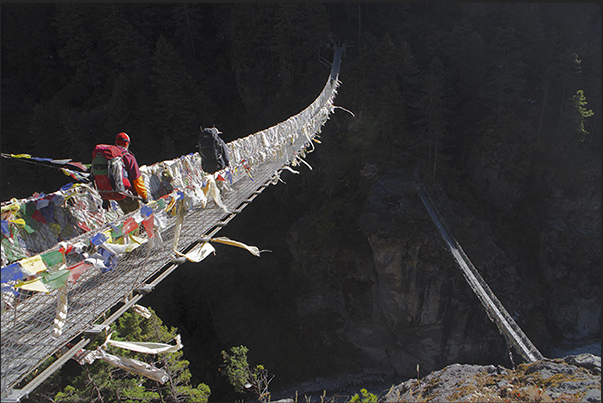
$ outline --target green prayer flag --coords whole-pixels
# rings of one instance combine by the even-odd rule
[[[124,235],[123,230],[123,223],[121,223],[115,226],[112,226],[111,235],[112,238],[115,239],[120,237]]]
[[[23,217],[25,224],[23,228],[28,234],[30,234],[40,229],[41,225],[41,223],[34,219],[29,216]]]
[[[63,255],[61,252],[57,251],[50,251],[52,252],[48,252],[41,255],[43,262],[49,267],[55,266],[63,261]]]
[[[60,270],[54,273],[44,272],[41,276],[41,280],[44,285],[48,288],[58,289],[64,286],[71,272],[68,270]]]

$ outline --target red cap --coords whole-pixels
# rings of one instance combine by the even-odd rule
[[[130,143],[130,139],[128,135],[124,132],[122,132],[116,135],[115,142],[117,144],[124,143],[128,144]]]

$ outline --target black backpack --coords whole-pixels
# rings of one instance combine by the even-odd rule
[[[200,133],[197,140],[199,149],[199,153],[202,159],[202,169],[207,173],[212,174],[225,168],[229,163],[225,142],[219,137],[219,131],[215,128],[205,128]]]

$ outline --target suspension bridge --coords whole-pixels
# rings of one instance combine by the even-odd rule
[[[199,153],[195,153],[140,168],[153,201],[135,212],[125,215],[118,208],[102,209],[100,197],[94,188],[84,183],[67,186],[52,194],[2,203],[3,236],[2,245],[1,390],[2,402],[19,402],[105,330],[126,311],[137,306],[137,302],[186,261],[199,262],[213,251],[212,243],[219,242],[242,247],[258,257],[261,252],[258,248],[215,235],[270,185],[278,183],[283,170],[300,173],[294,169],[308,165],[304,156],[313,151],[322,127],[337,107],[333,103],[340,83],[338,79],[343,47],[335,48],[330,75],[322,91],[312,104],[298,114],[270,128],[228,143],[231,166],[210,176],[202,171]],[[528,362],[542,357],[504,309],[444,227],[429,203],[424,189],[419,188],[419,194],[458,262],[463,262],[463,273],[510,345],[516,348]],[[43,364],[52,356],[59,357],[45,369]]]
[[[495,323],[508,345],[512,347],[525,362],[533,362],[542,359],[542,355],[512,318],[481,276],[448,228],[443,217],[440,213],[424,186],[418,186],[417,191],[428,213],[457,264],[471,288],[478,297],[491,321]]]

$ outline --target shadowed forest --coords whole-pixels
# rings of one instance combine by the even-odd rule
[[[537,227],[546,220],[544,208],[560,189],[571,195],[600,175],[601,137],[601,6],[597,3],[325,3],[287,4],[151,3],[63,4],[1,4],[1,151],[7,153],[89,162],[94,144],[112,142],[117,132],[126,131],[132,139],[131,149],[142,166],[194,152],[199,126],[217,126],[226,142],[272,126],[303,110],[317,97],[328,77],[334,44],[345,44],[336,103],[352,113],[338,109],[325,126],[316,152],[307,157],[313,169],[267,192],[227,227],[242,238],[272,248],[261,269],[249,262],[249,297],[266,283],[274,284],[275,298],[266,302],[267,311],[290,290],[274,278],[253,276],[260,272],[276,273],[292,259],[286,234],[295,226],[310,248],[337,248],[354,242],[357,218],[366,195],[366,177],[393,167],[409,171],[424,183],[440,183],[460,203],[477,198],[489,205],[493,225],[534,261]],[[176,323],[180,316],[157,303],[157,316],[179,328],[183,335],[207,332],[207,349],[190,358],[193,383],[207,382],[214,397],[232,396],[214,369],[221,349],[231,347],[212,337],[211,306],[199,303],[196,322]],[[1,187],[2,201],[55,191],[72,180],[55,169],[2,158]],[[511,202],[482,191],[491,184],[474,173],[482,168],[497,172],[516,196]],[[249,256],[230,249],[221,256],[211,284],[219,293],[221,270]],[[311,362],[278,363],[299,368],[288,373],[312,373]],[[149,294],[157,302],[172,290]],[[183,288],[197,292],[196,284],[182,284]],[[166,287],[180,287],[166,279]],[[260,331],[254,340],[266,338]]]
[[[217,125],[227,142],[276,124],[304,108],[323,87],[332,53],[328,50],[334,41],[346,44],[338,103],[357,115],[344,127],[338,126],[343,161],[337,163],[345,171],[345,162],[357,165],[374,155],[386,164],[393,154],[420,161],[431,177],[459,175],[468,153],[490,152],[502,142],[514,153],[513,174],[527,178],[536,168],[533,160],[565,161],[600,152],[600,5],[595,3],[493,4],[191,4],[2,4],[2,152],[90,162],[93,145],[111,141],[116,133],[124,130],[133,138],[132,149],[142,166],[194,152],[199,126]],[[52,192],[69,180],[59,172],[2,159],[2,198],[27,197],[35,191]]]

